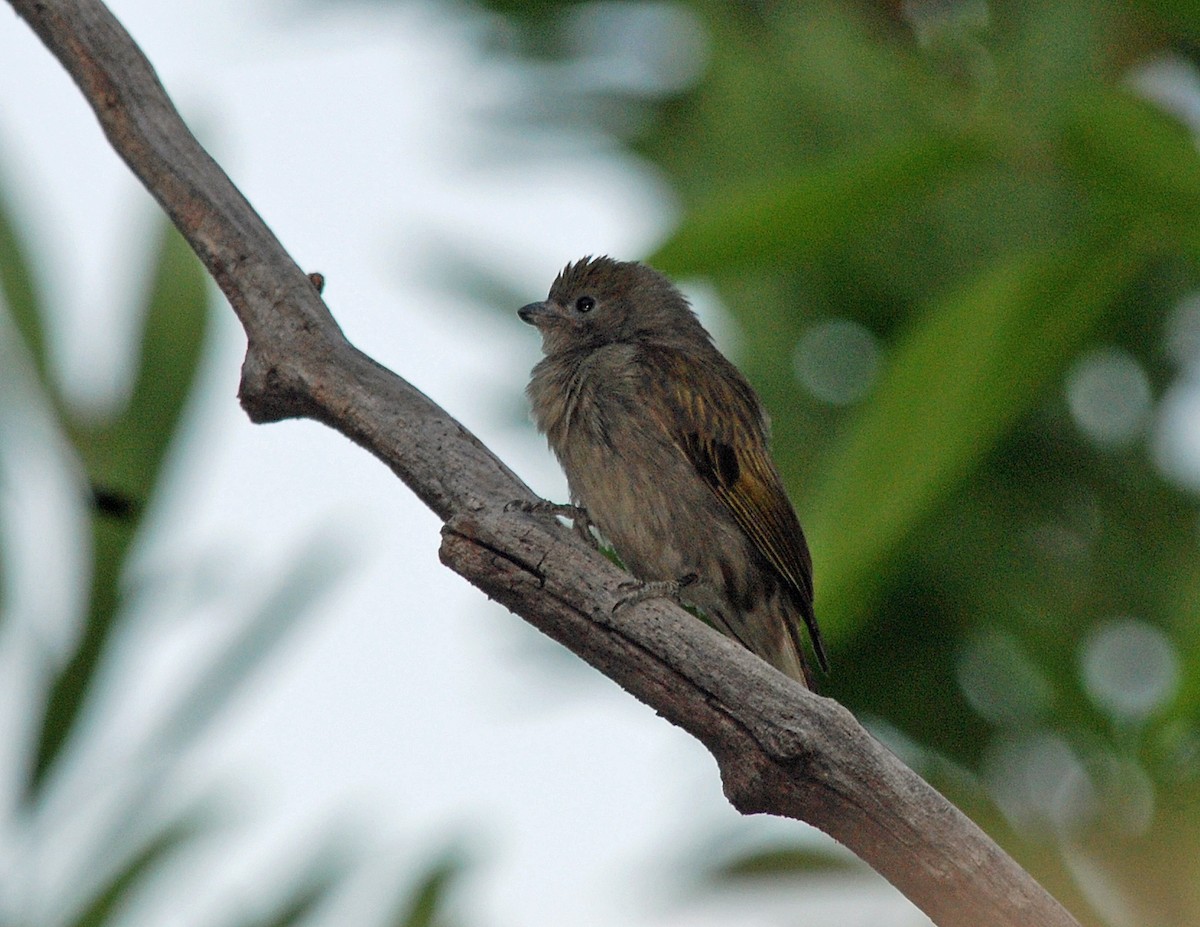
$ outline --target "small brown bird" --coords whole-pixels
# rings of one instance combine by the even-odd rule
[[[546,435],[567,476],[572,502],[581,507],[632,573],[653,593],[669,593],[701,611],[713,625],[783,672],[812,688],[813,680],[800,638],[799,621],[807,625],[820,666],[827,668],[825,649],[814,615],[810,556],[804,535],[768,449],[769,421],[757,396],[742,374],[718,351],[679,290],[665,277],[646,265],[597,256],[571,263],[557,276],[546,300],[521,307],[519,317],[541,331],[545,356],[535,367],[527,390],[539,430]]]

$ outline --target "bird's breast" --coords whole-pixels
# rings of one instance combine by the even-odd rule
[[[645,383],[629,373],[632,366],[613,351],[572,363],[547,358],[536,367],[528,390],[536,421],[565,472],[573,501],[582,506],[631,571],[642,579],[676,579],[692,574],[720,583],[728,554],[745,546],[744,535],[658,419],[647,412]]]

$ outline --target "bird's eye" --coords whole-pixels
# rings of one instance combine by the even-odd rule
[[[576,310],[581,313],[587,313],[593,310],[596,304],[595,299],[590,296],[581,296],[576,300],[574,305]]]

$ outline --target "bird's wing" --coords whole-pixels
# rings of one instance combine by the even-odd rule
[[[829,668],[825,648],[814,614],[811,557],[798,520],[768,450],[767,427],[761,407],[749,384],[730,362],[715,351],[699,360],[679,352],[659,350],[646,352],[649,390],[661,391],[660,401],[648,401],[644,407],[668,434],[783,580],[800,606],[820,665]]]

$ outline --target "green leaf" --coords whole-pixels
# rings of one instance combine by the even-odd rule
[[[1095,324],[1146,261],[1146,248],[1132,233],[1118,239],[1071,246],[1048,247],[1039,253],[1010,256],[959,292],[937,301],[916,319],[893,352],[874,394],[825,460],[806,520],[817,562],[822,614],[834,614],[833,623],[854,623],[864,615],[889,557],[917,522],[976,468],[1019,417],[1028,412],[1089,336]]]
[[[279,902],[275,911],[261,919],[254,921],[252,927],[288,927],[305,921],[329,896],[341,884],[341,876],[330,873],[322,877],[296,885],[289,894]]]
[[[347,558],[346,545],[320,539],[293,557],[291,568],[279,578],[255,612],[247,618],[241,631],[208,666],[148,743],[155,755],[170,754],[185,747],[197,738],[209,722],[218,715],[289,632],[295,628],[344,570]]]
[[[38,745],[24,797],[31,802],[35,800],[50,768],[62,749],[77,720],[117,616],[119,604],[118,583],[126,552],[132,536],[132,526],[95,515],[92,526],[93,570],[91,590],[84,627],[73,652],[57,673],[49,689],[42,718]]]
[[[97,426],[83,426],[76,429],[76,443],[92,485],[131,500],[137,513],[143,511],[158,481],[168,445],[174,437],[197,372],[210,315],[206,272],[180,234],[165,221],[161,228],[150,284],[146,295],[139,355],[129,402],[112,420]]]
[[[289,927],[307,921],[313,914],[344,882],[348,869],[346,854],[331,844],[324,844],[311,861],[304,868],[302,874],[295,878],[293,884],[264,916],[241,922],[240,927]]]
[[[1160,17],[1167,26],[1172,26],[1188,36],[1193,40],[1200,40],[1200,7],[1192,0],[1139,0],[1137,6]]]
[[[735,884],[755,880],[835,874],[864,874],[868,871],[863,864],[843,851],[839,852],[830,847],[808,846],[783,846],[773,848],[746,852],[723,862],[709,871],[708,880],[716,884]]]
[[[927,188],[977,161],[977,149],[961,139],[931,133],[904,139],[862,153],[853,152],[787,175],[751,182],[739,188],[713,194],[703,205],[691,210],[673,236],[648,262],[670,275],[724,273],[782,261],[797,261],[819,253],[847,234],[865,235]]]
[[[1164,236],[1184,236],[1194,249],[1200,241],[1200,157],[1194,138],[1180,123],[1146,101],[1120,90],[1098,90],[1080,95],[1064,126],[1063,151],[1066,162],[1092,199],[1118,210],[1119,221],[1133,217],[1134,221],[1155,220]]]
[[[7,203],[4,187],[0,184],[0,301],[9,313],[20,341],[34,364],[39,377],[49,390],[46,349],[42,324],[42,303],[38,293],[32,265],[27,256],[25,246]],[[0,344],[0,387],[4,400],[10,401],[15,392],[13,379],[22,373],[21,350],[13,344]],[[5,586],[3,572],[4,558],[0,555],[0,627],[4,624],[5,615],[3,601]],[[0,456],[0,488],[4,483],[4,459]],[[0,319],[0,332],[9,332],[7,320]]]
[[[48,371],[48,352],[43,324],[45,310],[37,285],[35,275],[19,230],[10,212],[2,186],[0,186],[0,295],[12,318],[48,395],[54,394]]]
[[[72,927],[101,927],[118,922],[121,907],[140,887],[148,876],[183,845],[193,839],[202,830],[197,820],[185,818],[173,822],[157,831],[126,859],[109,879],[105,881],[86,903],[77,918],[69,922]]]
[[[118,617],[121,603],[119,586],[124,564],[148,502],[158,482],[166,449],[176,432],[186,398],[194,380],[202,349],[209,311],[206,278],[199,263],[174,228],[164,224],[147,299],[139,363],[131,398],[124,410],[109,424],[93,427],[78,425],[72,429],[75,446],[84,462],[86,476],[98,499],[93,512],[93,572],[84,625],[76,646],[50,686],[39,730],[37,748],[26,785],[25,800],[34,801],[78,720]]]
[[[347,555],[346,545],[324,540],[312,544],[293,558],[294,566],[278,579],[255,611],[244,620],[240,632],[202,669],[199,675],[141,746],[141,763],[131,768],[122,804],[114,808],[102,842],[119,845],[137,824],[139,807],[158,792],[178,769],[177,759],[201,737],[210,723],[221,718],[222,713],[286,636],[299,625],[344,568]]]
[[[394,915],[385,922],[394,927],[433,927],[444,924],[444,907],[447,896],[466,868],[466,863],[460,851],[448,850],[432,863],[400,902]]]

